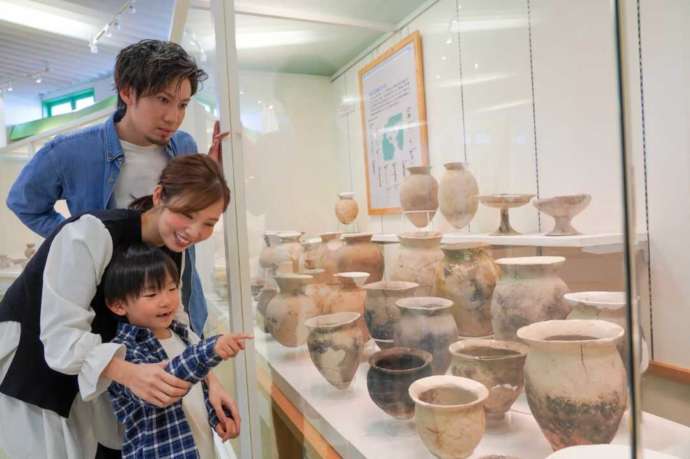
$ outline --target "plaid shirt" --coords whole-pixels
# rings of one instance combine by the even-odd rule
[[[165,408],[160,408],[143,401],[126,387],[114,381],[109,388],[109,393],[116,416],[125,428],[122,455],[123,459],[134,458],[169,458],[198,459],[199,455],[195,445],[191,430],[184,413],[181,400]],[[174,320],[170,328],[188,345],[183,353],[169,361],[165,371],[179,378],[192,383],[202,382],[205,402],[208,411],[210,424],[214,429],[219,420],[208,400],[208,389],[203,379],[213,367],[220,363],[222,359],[215,353],[214,348],[218,336],[207,338],[194,345],[190,345],[187,328]],[[151,330],[126,323],[120,323],[114,342],[126,345],[126,360],[133,363],[155,363],[169,359],[162,346]]]

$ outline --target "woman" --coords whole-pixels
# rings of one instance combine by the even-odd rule
[[[147,210],[107,210],[84,214],[71,218],[45,241],[7,292],[0,305],[0,413],[0,446],[12,457],[61,458],[94,458],[99,444],[119,450],[121,438],[105,392],[112,380],[122,384],[139,397],[156,406],[165,407],[181,399],[187,392],[190,384],[165,372],[160,364],[133,364],[125,361],[123,345],[108,342],[114,337],[117,321],[104,305],[101,278],[113,255],[131,243],[142,242],[161,247],[172,256],[179,268],[184,264],[183,253],[186,248],[211,236],[216,223],[229,203],[230,193],[217,163],[203,154],[173,158],[164,169],[152,196],[137,201],[137,205],[151,208]],[[209,399],[231,438],[239,433],[239,419],[235,405],[215,377],[209,376]],[[232,419],[224,414],[223,406],[231,411]]]

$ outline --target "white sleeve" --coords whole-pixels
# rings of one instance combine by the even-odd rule
[[[191,323],[189,315],[185,311],[185,306],[182,302],[182,291],[183,287],[182,280],[182,273],[185,269],[186,257],[186,253],[184,250],[181,255],[181,262],[179,274],[180,282],[178,287],[178,291],[180,298],[180,306],[177,311],[174,318],[177,321],[185,325],[191,333]]]
[[[102,343],[101,336],[90,331],[95,312],[90,305],[104,272],[112,257],[113,246],[110,234],[101,221],[92,215],[84,215],[78,220],[64,226],[53,240],[44,269],[40,326],[41,330],[40,337],[45,349],[45,358],[49,367],[64,374],[77,375],[82,398],[87,401],[96,397],[108,387],[111,381],[100,375],[115,355],[124,356],[124,346],[113,343]]]

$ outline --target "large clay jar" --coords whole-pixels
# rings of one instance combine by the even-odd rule
[[[267,276],[263,286],[257,298],[257,309],[259,316],[257,319],[257,323],[263,331],[270,333],[269,324],[265,317],[269,302],[278,294],[278,288],[272,274],[272,269],[270,274]]]
[[[339,198],[335,206],[335,214],[340,222],[345,225],[349,224],[357,218],[358,210],[358,205],[354,198],[354,192],[343,192],[338,195]]]
[[[317,266],[324,269],[329,280],[334,274],[338,272],[337,265],[337,252],[345,243],[340,239],[341,233],[336,232],[320,233],[321,244],[317,250]]]
[[[312,238],[302,242],[303,251],[300,266],[303,270],[319,269],[319,248],[321,244],[321,238]]]
[[[279,273],[291,272],[296,274],[300,269],[300,263],[303,252],[303,248],[300,242],[302,233],[295,231],[287,231],[278,233],[279,243],[274,253],[274,263]]]
[[[450,162],[443,165],[447,169],[442,177],[440,183],[439,192],[440,210],[442,214],[451,225],[457,229],[463,228],[470,223],[478,208],[478,199],[479,191],[477,183],[474,177],[462,162]]]
[[[481,243],[459,243],[443,245],[441,249],[445,255],[440,269],[436,272],[435,287],[434,295],[450,299],[454,304],[452,311],[460,335],[480,337],[492,334],[491,313],[491,300],[500,271],[487,250],[487,244]]]
[[[433,357],[432,366],[432,374],[441,374],[445,373],[450,363],[449,345],[457,340],[458,334],[456,325],[451,313],[452,301],[444,298],[430,297],[411,297],[398,300],[396,304],[401,312],[400,318],[394,329],[394,342],[396,346],[421,349],[431,353]]]
[[[360,328],[357,324],[361,318],[360,314],[352,312],[341,312],[333,314],[321,315],[307,320],[305,324],[309,332],[307,343],[310,356],[315,366],[328,382],[337,388],[342,390],[348,388],[357,370],[364,347],[364,341]]]
[[[313,300],[305,294],[304,289],[307,283],[311,281],[311,276],[305,275],[285,273],[276,275],[275,279],[278,284],[280,291],[269,303],[266,311],[265,318],[269,330],[273,337],[281,344],[288,347],[298,347],[306,342],[308,334],[305,324],[306,320],[319,314],[319,310]]]
[[[443,459],[462,459],[470,457],[484,434],[486,423],[483,405],[488,396],[488,390],[482,383],[457,376],[439,375],[419,379],[410,386],[409,393],[415,404],[415,421],[416,429],[424,444],[434,456]]]
[[[430,174],[431,166],[413,166],[407,168],[409,174],[405,177],[400,186],[400,198],[401,206],[407,217],[414,225],[421,228],[426,227],[434,216],[438,206],[438,181]]]
[[[564,294],[564,300],[573,307],[572,309],[566,319],[593,319],[606,320],[617,324],[627,331],[626,304],[625,292],[619,291],[592,291],[588,292],[575,292]],[[639,327],[639,334],[641,343],[640,370],[643,374],[648,369],[650,358],[649,349],[641,327]],[[627,339],[621,339],[618,344],[618,349],[627,369]]]
[[[259,260],[259,265],[264,271],[269,270],[275,267],[275,254],[276,248],[279,243],[278,233],[274,231],[265,231],[264,234],[264,241],[265,245],[262,249],[260,253]]]
[[[505,414],[510,408],[521,392],[524,386],[524,365],[528,349],[526,345],[517,342],[479,339],[468,339],[451,344],[449,349],[452,356],[451,371],[453,375],[469,378],[484,384],[489,391],[489,396],[484,405],[488,424],[500,423],[505,418]]]
[[[440,232],[415,232],[399,234],[400,246],[396,259],[391,268],[390,273],[391,280],[413,282],[419,284],[417,294],[421,296],[429,296],[433,294],[437,271],[441,269],[442,262],[444,255],[440,247],[440,243],[442,236]]]
[[[364,308],[367,292],[361,287],[368,277],[368,273],[364,272],[346,272],[342,273],[338,273],[333,277],[338,281],[338,285],[333,288],[326,300],[325,307],[329,313],[344,312],[355,312],[359,314],[358,325],[361,329],[366,342],[370,337],[364,318]]]
[[[305,269],[299,273],[313,277],[312,278],[304,289],[307,296],[309,296],[314,302],[319,310],[319,314],[329,314],[331,311],[328,303],[328,299],[335,289],[334,285],[327,283],[328,279],[324,269]]]
[[[626,372],[616,346],[624,332],[620,326],[606,321],[596,320],[556,320],[536,323],[522,328],[518,331],[518,337],[530,346],[525,366],[525,389],[530,408],[542,431],[554,450],[574,445],[609,443],[615,436],[627,402]]]
[[[367,284],[362,287],[367,291],[365,306],[365,321],[371,335],[381,349],[391,346],[393,342],[394,328],[395,324],[399,320],[400,312],[398,308],[395,304],[397,300],[415,295],[418,284],[412,282],[398,281],[380,281],[373,283]]]
[[[365,272],[369,273],[368,282],[375,282],[382,279],[384,270],[384,260],[381,248],[375,244],[371,242],[372,237],[372,233],[353,233],[342,235],[346,244],[337,250],[336,257],[336,272]]]
[[[502,258],[496,261],[501,270],[501,275],[494,291],[491,307],[493,328],[496,339],[505,340],[516,340],[516,333],[519,328],[537,322],[556,319],[565,319],[570,311],[570,306],[563,300],[563,296],[568,290],[566,284],[558,275],[558,269],[565,261],[565,257],[555,256],[537,256],[530,257]]]
[[[369,395],[376,405],[389,415],[399,419],[410,419],[414,414],[414,403],[408,393],[409,386],[415,381],[424,377],[431,376],[431,365],[432,357],[430,353],[417,349],[395,347],[377,352],[368,359],[370,367],[367,374],[367,387]]]

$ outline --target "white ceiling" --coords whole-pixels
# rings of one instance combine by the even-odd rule
[[[35,96],[40,93],[47,93],[111,74],[115,56],[122,47],[145,38],[167,39],[169,31],[174,0],[137,0],[135,14],[123,13],[120,30],[114,30],[111,38],[103,37],[99,43],[97,55],[90,52],[87,39],[102,28],[124,4],[124,0],[0,0],[0,9],[9,2],[62,17],[44,30],[0,19],[0,89],[6,89],[8,80],[12,82],[13,96]],[[238,56],[241,68],[321,75],[331,75],[420,6],[426,0],[235,0],[235,7],[240,12],[236,19]],[[207,68],[212,67],[215,43],[212,18],[208,0],[191,0],[183,45],[200,59],[200,47],[208,57]],[[29,76],[46,68],[50,69],[39,85]]]

